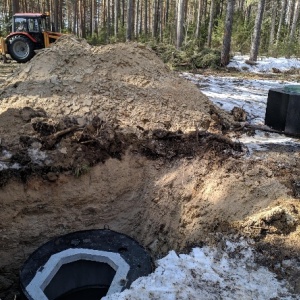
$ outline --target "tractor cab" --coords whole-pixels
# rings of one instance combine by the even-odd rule
[[[18,13],[13,16],[12,32],[9,36],[14,35],[22,32],[24,34],[30,38],[36,44],[36,48],[45,48],[44,41],[44,37],[43,32],[47,31],[51,31],[50,20],[49,15],[45,14],[31,13]]]

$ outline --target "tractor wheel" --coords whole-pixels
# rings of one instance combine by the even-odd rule
[[[8,51],[11,57],[15,60],[20,63],[24,63],[30,60],[34,55],[34,45],[31,40],[24,36],[17,35],[9,39],[8,44]]]

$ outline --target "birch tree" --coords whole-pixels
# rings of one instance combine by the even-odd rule
[[[296,0],[295,5],[293,17],[293,19],[290,32],[289,39],[290,43],[292,42],[295,36],[296,28],[299,16],[300,2],[300,0]]]

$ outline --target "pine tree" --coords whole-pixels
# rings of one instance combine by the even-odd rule
[[[253,38],[251,46],[250,55],[250,61],[257,61],[258,54],[259,50],[261,33],[261,29],[263,16],[265,5],[265,0],[259,0],[258,5],[257,13],[256,17],[254,30],[253,34]]]
[[[221,55],[221,63],[224,67],[225,66],[229,63],[230,57],[230,47],[231,43],[232,31],[233,18],[234,10],[235,0],[228,0],[227,3],[226,17],[225,24],[225,28],[223,40],[223,45]]]

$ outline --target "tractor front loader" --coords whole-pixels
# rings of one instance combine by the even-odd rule
[[[28,62],[35,54],[35,50],[41,49],[47,47],[52,43],[58,39],[62,35],[61,33],[53,32],[51,30],[49,15],[47,14],[35,13],[18,13],[13,16],[12,32],[5,38],[0,38],[0,52],[5,59],[7,53],[13,59],[20,63]]]

